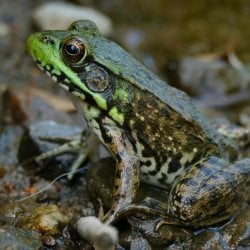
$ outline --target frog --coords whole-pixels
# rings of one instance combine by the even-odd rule
[[[105,147],[116,161],[116,169],[114,179],[113,201],[111,207],[101,220],[108,224],[114,223],[124,216],[139,212],[153,215],[157,213],[153,206],[138,205],[134,203],[140,181],[163,190],[169,190],[166,210],[159,212],[162,223],[198,227],[203,227],[219,223],[228,219],[237,212],[239,199],[243,198],[241,192],[250,180],[250,158],[238,159],[238,149],[234,142],[217,131],[205,117],[192,103],[191,99],[186,93],[171,86],[162,80],[116,43],[102,36],[94,22],[87,20],[79,20],[72,23],[68,29],[62,30],[49,30],[35,33],[30,35],[27,42],[28,50],[41,70],[48,75],[66,91],[79,113],[83,115],[90,130]]]

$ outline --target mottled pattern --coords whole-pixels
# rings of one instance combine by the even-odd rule
[[[86,21],[74,22],[68,31],[47,31],[35,34],[29,38],[30,50],[33,55],[41,60],[41,64],[50,68],[57,73],[55,79],[61,83],[62,77],[64,86],[70,92],[79,97],[84,96],[84,101],[95,109],[100,110],[100,116],[108,117],[121,127],[133,146],[141,162],[141,175],[143,180],[151,184],[165,188],[169,188],[177,176],[183,173],[187,167],[209,154],[224,155],[229,158],[230,153],[226,153],[226,144],[223,139],[194,107],[186,94],[170,86],[161,80],[115,43],[100,36],[97,29],[93,23]],[[88,52],[83,62],[72,64],[63,61],[61,57],[64,41],[73,36],[83,41]],[[101,68],[108,73],[109,85],[105,85],[105,91],[98,93],[93,92],[85,82],[93,82],[89,78],[95,67]],[[93,114],[87,110],[88,114],[83,114],[89,117]],[[83,102],[82,97],[78,101]]]
[[[181,224],[196,226],[207,226],[228,219],[237,209],[237,199],[242,197],[237,192],[249,182],[250,166],[250,159],[230,163],[237,158],[237,152],[233,146],[211,126],[209,122],[197,111],[186,94],[172,87],[158,78],[119,46],[111,41],[101,37],[95,25],[88,21],[79,21],[72,24],[68,31],[47,31],[31,35],[28,41],[28,50],[39,63],[44,71],[48,74],[73,96],[74,101],[80,112],[84,114],[89,126],[112,153],[117,162],[113,205],[107,216],[108,222],[113,222],[122,214],[133,201],[136,193],[139,176],[139,165],[142,180],[156,186],[164,188],[171,188],[169,203],[169,208],[166,214]],[[65,41],[73,36],[83,44],[84,52],[83,60],[74,63],[66,57],[62,57]]]
[[[250,182],[250,158],[244,159],[228,165],[228,162],[219,158],[211,156],[198,162],[182,175],[171,192],[169,200],[169,208],[172,214],[181,220],[183,224],[199,226],[214,224],[224,219],[228,219],[241,205],[240,200],[243,200],[244,194],[244,189]]]
[[[117,106],[122,113],[125,113],[124,129],[140,158],[141,164],[141,176],[143,180],[151,184],[165,188],[169,187],[178,175],[182,174],[186,168],[207,154],[217,151],[218,146],[200,127],[195,120],[191,120],[184,117],[167,104],[163,102],[147,91],[138,89],[133,87],[133,91],[127,82],[120,80],[115,88],[124,88],[129,93],[128,100],[125,102],[120,99],[114,101],[109,104]]]

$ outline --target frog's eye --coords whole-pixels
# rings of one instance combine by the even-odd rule
[[[69,38],[64,42],[62,50],[62,55],[65,62],[70,63],[77,63],[84,59],[86,57],[87,53],[87,49],[85,45],[80,39],[74,38]]]

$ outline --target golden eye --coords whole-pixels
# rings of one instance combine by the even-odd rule
[[[85,58],[87,54],[87,49],[85,45],[80,39],[76,38],[70,38],[65,41],[63,46],[62,53],[63,58],[66,63],[77,63]]]

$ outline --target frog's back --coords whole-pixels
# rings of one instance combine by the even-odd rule
[[[190,99],[184,92],[172,87],[151,72],[137,60],[115,43],[102,37],[91,37],[91,41],[90,43],[93,47],[91,48],[95,61],[105,66],[113,71],[113,73],[128,81],[136,86],[140,89],[147,91],[160,99],[161,101],[169,106],[187,120],[196,122],[204,131],[211,140],[220,144],[224,139],[213,129],[209,123],[197,110],[192,104]]]

